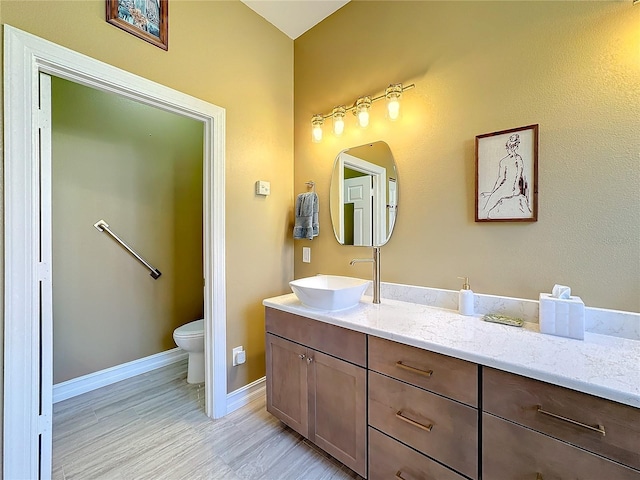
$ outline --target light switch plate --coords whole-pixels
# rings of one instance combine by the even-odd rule
[[[302,261],[305,263],[310,263],[311,261],[311,251],[310,247],[303,247],[302,250]]]
[[[257,181],[255,185],[255,193],[258,195],[268,196],[270,193],[270,182],[266,181]]]

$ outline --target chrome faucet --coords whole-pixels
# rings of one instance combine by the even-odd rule
[[[373,254],[372,258],[354,259],[350,261],[350,265],[354,265],[355,263],[368,262],[373,262],[373,304],[380,304],[380,247],[374,245],[373,250]]]

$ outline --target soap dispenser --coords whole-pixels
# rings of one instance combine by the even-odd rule
[[[474,294],[470,287],[468,277],[457,277],[464,280],[463,286],[459,293],[459,312],[460,314],[469,316],[474,315]]]

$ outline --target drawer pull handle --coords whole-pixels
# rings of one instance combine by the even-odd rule
[[[602,425],[598,425],[594,426],[582,423],[560,415],[550,412],[543,410],[541,405],[537,405],[537,412],[547,415],[552,417],[584,428],[601,434],[601,435],[605,436],[605,427]]]
[[[398,411],[396,414],[396,417],[412,425],[428,432],[432,432],[431,431],[434,425],[433,424],[425,425],[415,421],[407,417],[402,414],[402,411]]]
[[[422,375],[429,377],[433,374],[433,370],[422,370],[405,364],[401,361],[397,361],[396,364],[397,367]]]
[[[402,475],[402,473],[400,469],[396,474],[395,476],[396,480],[406,480]]]

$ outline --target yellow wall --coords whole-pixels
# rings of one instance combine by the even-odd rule
[[[226,233],[228,366],[231,364],[230,348],[242,344],[247,352],[247,364],[228,368],[228,390],[232,391],[264,376],[264,317],[261,299],[285,292],[293,273],[292,247],[289,226],[291,220],[293,173],[293,41],[239,1],[191,1],[171,0],[169,10],[169,48],[166,52],[105,22],[104,0],[86,1],[2,1],[0,5],[0,21],[110,64],[225,108],[226,113]],[[255,180],[271,181],[271,195],[266,198],[254,196]]]
[[[52,81],[53,311],[53,380],[54,384],[175,348],[172,332],[175,328],[203,316],[203,219],[203,143],[204,127],[201,122],[54,77]],[[163,274],[155,281],[148,270],[105,233],[100,233],[92,225],[103,218],[116,233]]]
[[[370,256],[370,249],[339,246],[332,235],[329,212],[329,181],[334,158],[342,149],[382,139],[390,145],[398,164],[399,205],[396,229],[390,242],[382,248],[382,279],[386,281],[459,290],[458,276],[468,276],[476,292],[537,299],[540,292],[549,292],[555,283],[566,284],[590,306],[640,311],[640,15],[640,7],[626,2],[355,2],[350,3],[295,41],[295,191],[304,191],[304,181],[314,180],[320,199],[321,235],[312,241],[295,241],[295,278],[323,272],[370,278],[370,264],[347,265],[351,258]],[[539,123],[539,220],[535,223],[474,223],[475,135]],[[310,122],[313,113],[329,113],[334,105],[350,104],[360,95],[381,93],[390,82],[416,83],[416,88],[404,93],[404,118],[395,124],[384,120],[384,102],[373,103],[370,128],[360,131],[349,113],[344,136],[337,138],[330,134],[330,121],[321,144],[311,143]],[[301,263],[301,247],[312,247],[312,264]]]

